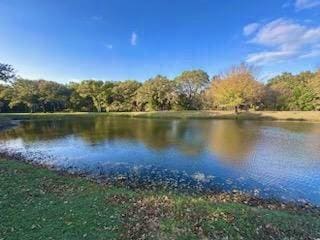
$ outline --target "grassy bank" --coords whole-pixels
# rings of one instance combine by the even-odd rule
[[[290,239],[315,239],[320,237],[320,220],[318,212],[292,208],[281,204],[262,204],[249,200],[243,200],[241,196],[217,195],[190,195],[151,190],[132,190],[120,186],[100,185],[80,177],[65,175],[17,161],[0,160],[0,239],[116,239]]]
[[[320,122],[320,111],[257,111],[243,112],[236,114],[231,111],[165,111],[161,112],[125,112],[103,113],[90,113],[86,112],[72,113],[0,113],[0,120],[4,118],[16,119],[35,118],[39,118],[71,116],[75,116],[79,117],[84,116],[95,116],[99,115],[116,116],[136,117],[157,118],[180,118],[187,119],[185,118],[196,119],[229,119],[252,120],[261,120],[300,121],[309,121]]]

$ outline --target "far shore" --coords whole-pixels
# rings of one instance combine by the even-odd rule
[[[257,120],[280,121],[299,121],[320,122],[320,111],[250,111],[246,112],[244,111],[237,114],[233,111],[156,111],[154,112],[104,112],[100,113],[96,112],[67,112],[45,113],[0,113],[0,126],[1,124],[1,119],[8,119],[6,120],[13,119],[19,120],[22,119],[28,119],[29,117],[42,118],[51,117],[58,116],[56,117],[67,116],[85,116],[89,115],[94,116],[102,115],[111,116],[136,117],[147,118],[162,118],[185,119],[223,119],[246,120]]]

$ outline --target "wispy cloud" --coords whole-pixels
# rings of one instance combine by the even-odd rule
[[[137,42],[138,37],[136,33],[137,32],[132,32],[130,40],[131,45],[134,46],[138,43]]]
[[[249,54],[247,58],[247,62],[250,63],[260,65],[262,65],[273,62],[280,62],[283,60],[288,59],[297,55],[297,52],[295,51],[289,51],[278,50],[274,51],[266,51]]]
[[[295,1],[294,5],[295,9],[299,11],[300,10],[308,9],[316,7],[320,7],[320,0],[295,0]]]
[[[259,28],[260,24],[258,23],[251,23],[247,25],[243,28],[243,34],[247,36],[251,35],[252,34]]]
[[[248,55],[247,62],[257,64],[262,64],[278,62],[287,59],[306,57],[315,57],[318,53],[320,41],[320,27],[313,27],[295,22],[291,20],[281,18],[262,25],[258,26],[254,33],[249,40],[249,43],[266,48],[259,52],[255,52]],[[245,32],[244,35],[248,36]]]

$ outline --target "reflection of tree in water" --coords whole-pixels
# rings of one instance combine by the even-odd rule
[[[89,144],[98,144],[114,140],[134,141],[141,142],[152,149],[159,150],[166,149],[173,147],[179,150],[186,155],[196,155],[203,151],[206,147],[222,160],[235,164],[239,164],[244,160],[252,153],[261,134],[261,127],[278,127],[293,132],[305,133],[310,132],[315,133],[320,131],[319,125],[314,124],[296,123],[272,123],[248,121],[216,120],[181,120],[130,118],[98,116],[88,116],[86,117],[75,117],[47,120],[38,120],[25,122],[22,126],[0,133],[0,139],[15,139],[20,138],[26,142],[53,140],[65,138],[69,136],[79,137]]]
[[[22,126],[0,133],[0,139],[15,139],[20,138],[26,142],[54,140],[74,135],[79,137],[89,144],[97,144],[113,140],[138,141],[155,150],[167,149],[171,146],[177,147],[187,154],[196,154],[199,150],[199,138],[196,142],[195,135],[197,130],[191,127],[189,121],[173,120],[150,119],[128,118],[99,116],[97,117],[87,117],[47,120],[38,120],[25,122]]]
[[[134,119],[111,117],[105,118],[95,119],[94,124],[94,134],[90,128],[90,131],[80,131],[79,134],[82,138],[91,143],[95,143],[107,140],[132,140],[144,143],[147,146],[153,149],[158,150],[166,149],[172,146],[177,147],[187,153],[191,154],[199,151],[199,145],[194,136],[197,129],[194,129],[190,126],[188,121],[175,120],[141,119],[136,118]]]
[[[257,122],[252,122],[234,121],[230,120],[228,121],[215,121],[210,124],[204,129],[203,133],[207,141],[209,151],[210,150],[222,160],[229,163],[234,164],[241,164],[241,162],[247,159],[248,155],[252,153],[260,134],[259,125]]]
[[[80,128],[75,129],[76,134],[89,143],[100,143],[106,141],[119,140],[138,141],[142,142],[148,146],[155,149],[162,149],[167,148],[170,144],[170,133],[172,132],[171,125],[170,121],[160,121],[149,119],[133,119],[117,117],[98,117],[92,121],[84,128],[82,122]]]
[[[185,154],[190,155],[194,155],[198,154],[204,150],[205,146],[205,139],[203,136],[201,131],[199,131],[199,127],[201,127],[203,122],[205,122],[206,121],[188,120],[181,120],[176,122],[174,130],[174,133],[177,144],[177,148],[182,152]]]
[[[65,122],[61,121],[54,120],[50,121],[40,121],[37,120],[25,122],[20,126],[0,133],[0,139],[7,140],[12,139],[16,139],[20,138],[26,142],[49,140],[61,138],[64,138],[66,135],[71,133],[70,130],[71,124],[66,124]]]
[[[207,140],[208,148],[222,160],[234,164],[240,164],[247,159],[255,157],[248,155],[252,154],[253,156],[255,147],[262,134],[261,130],[266,127],[269,128],[275,128],[274,131],[279,131],[284,130],[290,133],[307,134],[303,146],[297,146],[306,149],[310,148],[310,153],[320,148],[320,141],[315,141],[315,137],[320,131],[319,124],[296,122],[269,122],[247,121],[236,121],[231,120],[227,121],[216,121],[209,123],[207,127],[204,127],[203,134]],[[283,139],[283,144],[287,145],[287,139]]]
[[[97,144],[102,143],[107,140],[131,140],[140,141],[155,149],[160,149],[167,148],[174,141],[175,137],[173,134],[173,126],[172,121],[162,120],[130,118],[112,117],[99,116],[97,117],[88,117],[46,120],[26,121],[19,127],[0,133],[0,138],[5,140],[21,138],[26,142],[54,140],[61,138],[65,138],[72,135],[78,136],[89,144]]]

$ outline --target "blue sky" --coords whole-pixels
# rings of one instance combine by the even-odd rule
[[[302,70],[313,70],[320,66],[320,0],[270,0],[266,1],[250,0],[232,0],[226,1],[200,0],[0,0],[0,62],[12,64],[21,76],[33,79],[43,78],[60,82],[77,81],[84,79],[120,80],[133,79],[143,81],[157,74],[162,74],[172,78],[184,70],[196,69],[200,68],[208,72],[211,76],[226,70],[230,66],[245,61],[259,67],[261,80],[284,71],[298,72]]]

